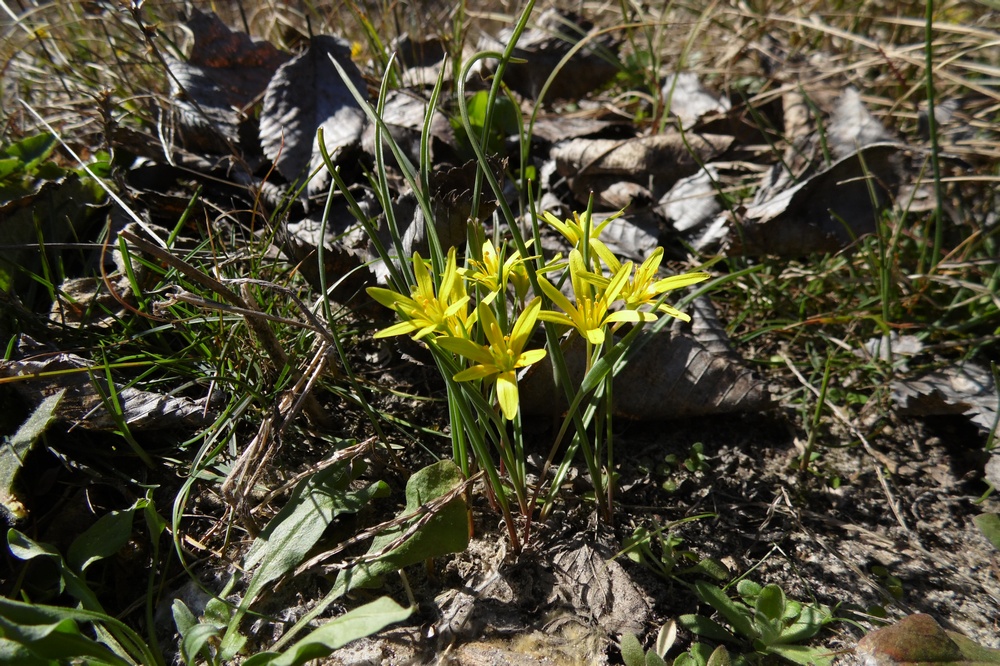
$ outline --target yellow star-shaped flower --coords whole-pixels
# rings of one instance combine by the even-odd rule
[[[496,318],[488,304],[481,302],[477,308],[478,320],[483,329],[489,344],[481,345],[465,337],[440,337],[435,342],[443,348],[473,361],[474,365],[454,375],[454,381],[466,381],[495,377],[497,398],[504,418],[511,420],[515,418],[519,407],[519,398],[516,376],[517,370],[539,361],[547,355],[544,349],[525,350],[541,310],[541,299],[536,297],[525,308],[515,322],[509,335],[504,335]]]

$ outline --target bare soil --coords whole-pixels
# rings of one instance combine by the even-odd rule
[[[844,435],[842,447],[822,446],[820,463],[807,473],[797,470],[801,450],[791,418],[777,413],[624,426],[617,444],[622,464],[616,526],[599,525],[586,502],[569,500],[543,528],[537,541],[517,557],[507,551],[505,535],[491,520],[488,508],[480,514],[479,533],[467,552],[436,564],[435,570],[410,573],[409,580],[422,606],[412,626],[358,642],[340,651],[330,663],[555,664],[621,663],[616,643],[624,631],[635,632],[650,646],[661,623],[685,613],[704,612],[693,592],[677,580],[666,580],[617,552],[637,524],[651,528],[707,512],[713,515],[676,526],[671,532],[684,539],[683,548],[720,560],[733,575],[780,585],[790,598],[829,604],[846,621],[835,623],[817,641],[853,661],[851,651],[873,619],[868,613],[885,614],[891,619],[917,612],[932,614],[946,628],[960,632],[988,647],[1000,647],[1000,557],[970,520],[997,503],[974,504],[987,487],[982,480],[982,435],[959,417],[884,425],[868,439],[869,450]],[[673,453],[683,460],[695,442],[703,443],[707,467],[699,472],[669,471],[677,489],[664,491],[663,457]],[[690,639],[682,630],[678,646]]]

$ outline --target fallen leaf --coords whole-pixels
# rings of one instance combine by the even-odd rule
[[[715,166],[707,165],[703,169],[693,175],[678,180],[674,185],[658,202],[656,209],[674,229],[681,233],[687,243],[697,251],[724,240],[729,235],[729,226],[725,219],[719,217],[721,207],[717,199],[717,190],[718,174]]]
[[[862,102],[860,93],[854,87],[847,87],[836,101],[830,120],[828,130],[828,144],[834,157],[838,159],[847,157],[864,147],[873,144],[891,142],[893,138],[883,126],[868,110]]]
[[[603,554],[591,544],[576,541],[567,545],[567,549],[555,555],[552,563],[554,574],[558,583],[553,589],[553,596],[570,605],[578,616],[590,617],[611,634],[638,633],[644,630],[651,611],[650,601],[642,590],[629,576],[611,554]]]
[[[992,375],[986,368],[972,362],[950,366],[916,377],[896,379],[891,384],[893,402],[900,414],[921,416],[953,414],[964,414],[977,426],[988,433],[993,428],[997,420],[998,398]]]
[[[668,105],[670,113],[678,118],[685,129],[692,127],[704,117],[713,114],[727,114],[731,109],[731,105],[728,99],[717,95],[709,91],[701,82],[697,74],[693,72],[682,72],[666,76],[661,89],[661,95]]]
[[[105,400],[116,400],[122,419],[133,430],[191,429],[208,426],[215,420],[214,410],[207,407],[207,398],[198,400],[149,392],[129,387],[124,383],[115,383],[113,399],[106,380],[104,367],[72,353],[58,353],[41,356],[35,359],[0,361],[0,377],[15,379],[11,385],[23,398],[33,404],[41,404],[46,397],[65,391],[57,416],[60,421],[76,423],[89,430],[113,430],[118,427],[117,422],[107,411]]]
[[[795,256],[840,250],[864,234],[873,233],[879,211],[888,206],[900,180],[897,159],[901,147],[894,144],[876,144],[867,147],[833,164],[830,168],[786,189],[762,187],[755,202],[747,207],[739,222],[741,228],[734,242],[734,251],[750,255],[772,254],[782,256]]]
[[[513,58],[525,60],[521,63],[511,62],[506,68],[504,82],[521,95],[537,99],[545,82],[560,62],[578,42],[587,35],[593,25],[570,13],[564,13],[554,9],[548,9],[540,15],[534,27],[523,32],[513,52]],[[614,42],[605,36],[591,40],[572,56],[556,76],[546,95],[546,100],[565,99],[575,100],[600,87],[620,71]],[[512,37],[512,29],[506,27],[495,36],[484,35],[480,40],[477,50],[503,52]]]
[[[365,94],[366,86],[359,70],[350,59],[350,44],[333,36],[320,35],[311,38],[308,49],[281,66],[276,72],[267,87],[260,119],[260,140],[265,155],[274,162],[279,172],[291,182],[316,172],[306,190],[310,195],[326,188],[329,178],[318,143],[317,130],[322,127],[327,150],[335,164],[359,146],[365,122],[365,114],[331,61],[336,60],[359,92]]]
[[[290,57],[265,41],[255,41],[247,34],[230,30],[214,13],[194,9],[185,25],[193,37],[193,46],[187,61],[175,58],[168,53],[164,54],[170,74],[171,93],[188,148],[217,153],[228,153],[240,143],[240,125],[255,117],[250,108],[257,103],[275,72]]]
[[[675,184],[679,179],[696,173],[701,165],[723,152],[732,142],[732,136],[692,134],[683,136],[679,133],[667,133],[624,140],[579,138],[557,144],[551,151],[558,173],[566,177],[572,190],[578,201],[586,203],[592,191],[600,191],[621,180],[632,180],[641,184],[652,182],[654,196],[659,196]]]

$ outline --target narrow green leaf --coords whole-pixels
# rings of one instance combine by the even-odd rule
[[[728,630],[720,624],[709,618],[701,615],[691,614],[686,614],[677,618],[677,625],[699,636],[718,641],[738,642],[738,639]]]
[[[407,619],[414,609],[402,607],[389,597],[382,597],[324,624],[300,640],[283,653],[266,652],[255,655],[244,661],[244,666],[297,666],[311,660],[327,657],[335,650],[357,639],[377,633],[387,626]]]
[[[18,651],[31,656],[28,661],[23,663],[51,663],[55,661],[66,661],[89,657],[94,660],[88,663],[113,664],[117,666],[128,666],[130,662],[120,658],[106,647],[82,634],[76,622],[68,617],[50,624],[26,625],[19,625],[0,618],[0,631],[8,641],[20,647]],[[3,663],[22,663],[6,661]]]
[[[731,599],[719,588],[703,581],[696,581],[695,586],[699,597],[719,612],[736,633],[750,639],[759,638],[759,633],[751,621],[749,609]]]
[[[803,666],[828,666],[833,663],[834,658],[836,655],[828,649],[811,647],[798,645],[772,645],[767,648],[767,652],[778,655],[787,660]]]

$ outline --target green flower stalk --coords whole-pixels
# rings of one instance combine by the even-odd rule
[[[455,247],[449,250],[438,293],[435,294],[434,284],[425,262],[418,253],[414,252],[413,261],[416,283],[409,298],[387,288],[369,287],[366,292],[380,304],[397,312],[403,320],[375,334],[376,339],[411,333],[414,340],[419,340],[432,333],[455,336],[465,336],[474,319],[468,316],[469,297],[457,268]]]
[[[461,382],[495,377],[497,398],[504,418],[511,421],[516,417],[519,407],[519,398],[516,375],[517,370],[542,360],[547,352],[543,349],[525,350],[541,311],[541,299],[536,297],[528,304],[514,323],[510,335],[504,335],[498,321],[487,303],[480,303],[477,309],[478,320],[488,340],[489,345],[481,345],[466,337],[440,337],[435,340],[440,347],[473,361],[474,365],[454,375],[454,380]]]

